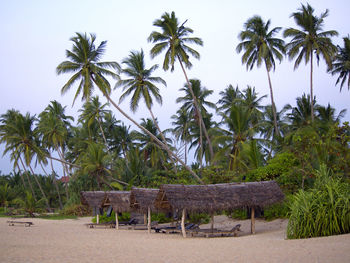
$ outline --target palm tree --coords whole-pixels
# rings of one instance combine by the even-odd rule
[[[311,109],[312,107],[316,107],[317,109],[318,105],[316,103],[316,98],[314,98],[312,102],[313,106],[311,106],[310,100],[310,95],[307,95],[303,94],[302,97],[298,97],[296,100],[297,106],[292,108],[292,112],[288,114],[288,116],[292,123],[291,124],[292,129],[295,130],[299,129],[299,128],[307,126],[311,124],[312,120]]]
[[[197,79],[192,79],[188,81],[190,82],[190,86],[186,83],[180,90],[185,92],[185,96],[177,98],[176,101],[178,103],[183,103],[182,107],[188,112],[190,116],[193,116],[193,119],[198,123],[199,131],[199,144],[201,151],[199,159],[200,161],[203,151],[202,127],[200,117],[206,118],[208,114],[207,110],[205,106],[209,107],[213,109],[217,109],[216,108],[215,104],[206,100],[207,97],[213,93],[213,91],[207,89],[201,85],[201,81]],[[197,106],[195,106],[193,102],[192,93],[195,95],[196,101]],[[205,131],[208,130],[205,124]]]
[[[190,126],[191,118],[188,113],[184,108],[179,108],[181,109],[177,110],[176,114],[175,114],[170,117],[174,120],[171,124],[175,127],[171,130],[174,134],[176,139],[180,140],[185,143],[185,148],[184,152],[185,156],[184,157],[185,163],[187,163],[187,145],[190,140],[190,135],[189,130]]]
[[[314,10],[308,3],[305,7],[302,3],[302,7],[298,9],[299,12],[292,13],[291,17],[293,17],[295,22],[302,29],[289,28],[284,31],[284,37],[292,37],[292,39],[286,46],[288,56],[291,60],[296,57],[294,68],[295,70],[299,65],[304,57],[306,65],[310,60],[310,95],[311,115],[311,120],[313,123],[314,117],[314,106],[311,101],[314,97],[313,92],[313,56],[314,52],[318,63],[321,54],[330,69],[332,66],[332,59],[338,49],[333,45],[330,37],[338,35],[337,31],[333,30],[327,31],[322,31],[324,23],[324,19],[328,16],[328,9],[318,17],[314,15]]]
[[[152,96],[160,104],[162,104],[162,98],[159,92],[159,88],[154,83],[160,83],[166,86],[166,82],[162,78],[158,77],[153,77],[152,74],[158,67],[157,64],[148,69],[145,67],[144,54],[142,48],[140,52],[136,51],[131,51],[129,56],[124,59],[122,63],[126,65],[126,68],[122,69],[122,73],[124,73],[128,78],[124,80],[120,80],[116,83],[116,87],[123,87],[123,93],[120,98],[120,102],[124,100],[128,96],[132,93],[132,97],[130,103],[130,107],[131,111],[135,113],[139,105],[141,99],[143,99],[155,125],[160,133],[162,141],[163,141],[165,146],[168,147],[164,136],[155,118],[152,110],[153,102]]]
[[[239,54],[244,49],[244,53],[242,57],[242,63],[246,65],[247,69],[252,70],[255,64],[259,67],[264,62],[267,73],[270,91],[271,100],[271,104],[273,108],[275,132],[278,136],[279,133],[277,125],[276,108],[274,100],[272,85],[270,77],[270,71],[275,69],[275,58],[281,62],[283,58],[283,54],[285,53],[284,40],[274,37],[281,29],[281,27],[276,27],[269,31],[270,21],[269,19],[266,24],[260,16],[252,16],[244,25],[244,30],[239,34],[239,38],[242,42],[237,45],[236,50]]]
[[[222,112],[226,115],[228,115],[230,111],[231,106],[237,103],[237,101],[241,99],[242,97],[242,93],[239,89],[238,84],[235,89],[231,84],[225,89],[226,90],[220,92],[219,94],[221,97],[217,103],[218,104],[222,105],[216,109],[219,109],[217,110]]]
[[[75,73],[62,88],[63,93],[70,89],[77,80],[81,79],[74,100],[76,99],[78,95],[82,92],[82,99],[87,101],[90,97],[95,84],[98,88],[112,105],[124,116],[133,123],[140,129],[147,133],[165,150],[167,151],[167,147],[156,137],[146,129],[139,124],[127,114],[111,99],[110,94],[111,91],[110,84],[104,76],[111,76],[116,78],[120,78],[117,74],[107,69],[112,68],[120,71],[120,66],[115,62],[99,62],[105,50],[106,42],[105,40],[96,48],[94,44],[96,38],[94,34],[90,34],[90,39],[85,33],[84,35],[77,33],[76,37],[70,38],[73,43],[73,51],[66,50],[66,56],[71,60],[60,63],[57,68],[57,74],[68,73]],[[180,158],[170,151],[167,153],[172,156],[182,164],[198,181],[202,183],[202,181]]]
[[[347,78],[347,82],[348,90],[350,90],[350,41],[349,36],[343,38],[344,44],[344,48],[342,48],[338,46],[338,52],[332,64],[333,68],[331,71],[332,75],[339,74],[336,84],[337,84],[341,81],[340,87],[340,91],[341,91],[344,84],[345,84]]]
[[[109,103],[102,104],[100,103],[99,98],[100,97],[96,96],[89,101],[88,101],[83,105],[83,109],[80,110],[82,113],[79,118],[80,123],[87,123],[87,126],[89,130],[94,123],[95,122],[97,122],[106,148],[107,150],[109,149],[105,134],[103,129],[102,124],[104,117],[111,111],[105,110],[105,108],[108,104]]]
[[[152,58],[153,58],[166,50],[165,57],[163,63],[163,68],[166,72],[170,68],[173,72],[175,61],[178,60],[185,77],[189,90],[190,90],[195,108],[200,108],[197,104],[197,100],[193,91],[185,70],[184,65],[189,69],[192,65],[189,59],[189,54],[198,59],[200,58],[200,54],[188,45],[193,43],[202,46],[204,41],[197,37],[187,37],[194,31],[190,28],[185,26],[186,21],[180,25],[174,11],[170,14],[166,12],[161,17],[161,18],[154,21],[153,25],[159,28],[162,32],[153,31],[148,38],[148,42],[156,43],[150,52]],[[200,111],[198,111],[199,119],[208,142],[212,159],[214,155],[210,139],[207,131]]]

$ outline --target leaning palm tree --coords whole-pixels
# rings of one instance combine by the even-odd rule
[[[314,10],[308,3],[307,6],[302,5],[298,12],[292,13],[291,17],[293,17],[295,22],[302,29],[289,28],[284,31],[284,37],[292,37],[291,42],[286,45],[288,57],[292,60],[296,57],[294,68],[295,70],[299,65],[304,57],[306,65],[310,60],[310,95],[311,115],[311,120],[313,123],[314,117],[314,106],[311,101],[314,97],[313,92],[313,56],[314,52],[318,63],[321,54],[330,69],[332,67],[332,59],[337,50],[336,46],[332,44],[330,37],[338,35],[337,31],[333,30],[327,31],[322,31],[324,23],[324,19],[328,16],[328,9],[318,17],[314,15]]]
[[[275,58],[280,61],[283,59],[283,54],[285,53],[284,40],[274,37],[281,29],[281,27],[276,27],[269,31],[270,21],[269,19],[266,24],[260,16],[252,16],[244,25],[244,30],[239,34],[239,38],[242,42],[237,45],[236,50],[238,52],[244,51],[242,58],[242,63],[246,65],[247,69],[252,70],[255,64],[259,67],[264,63],[267,73],[270,91],[271,103],[273,108],[275,133],[279,135],[278,127],[277,125],[276,108],[274,100],[272,85],[270,77],[270,71],[275,69]]]
[[[120,72],[120,66],[115,62],[99,62],[105,50],[106,42],[105,40],[96,48],[94,44],[96,39],[95,35],[90,34],[90,38],[85,34],[77,33],[76,37],[71,38],[73,45],[72,51],[67,50],[66,55],[69,60],[61,63],[57,68],[57,74],[68,73],[74,73],[72,77],[71,77],[61,90],[63,94],[69,90],[79,79],[80,82],[74,98],[73,103],[80,93],[82,93],[82,100],[88,100],[91,96],[94,86],[97,86],[98,88],[112,105],[123,115],[140,129],[147,133],[165,150],[185,167],[198,181],[202,183],[202,180],[176,155],[172,152],[167,150],[167,148],[164,143],[139,124],[127,114],[111,99],[110,95],[111,91],[110,84],[104,76],[110,76],[115,78],[119,78],[118,74],[109,70],[109,67]]]
[[[173,72],[176,60],[179,61],[180,65],[185,77],[188,86],[191,93],[194,105],[198,109],[199,107],[195,95],[192,90],[192,88],[184,67],[191,68],[192,64],[189,59],[189,54],[198,59],[200,58],[200,54],[188,45],[193,43],[202,46],[204,41],[197,37],[187,37],[194,31],[190,28],[185,26],[186,21],[180,25],[174,11],[170,14],[165,12],[160,19],[154,21],[153,25],[159,28],[162,32],[153,31],[148,38],[148,42],[156,43],[150,52],[152,59],[164,51],[166,51],[163,63],[163,68],[166,72],[170,68]],[[210,139],[204,124],[204,121],[199,110],[199,120],[201,124],[209,145],[211,156],[213,159],[214,155]]]
[[[344,48],[342,48],[338,46],[338,52],[333,62],[333,68],[331,71],[332,75],[338,74],[339,75],[337,80],[336,83],[337,85],[341,80],[340,86],[340,90],[341,92],[343,86],[347,81],[347,86],[349,91],[350,89],[350,41],[349,36],[343,38],[344,44]]]

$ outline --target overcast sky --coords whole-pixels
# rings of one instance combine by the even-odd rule
[[[170,1],[163,0],[95,1],[84,0],[80,1],[52,1],[2,0],[0,11],[0,115],[13,108],[23,113],[39,114],[53,100],[59,101],[62,105],[67,106],[66,113],[75,117],[81,105],[80,98],[72,105],[75,89],[61,97],[60,90],[70,75],[57,76],[55,70],[58,64],[65,60],[65,50],[72,47],[70,39],[77,32],[96,33],[98,43],[107,39],[107,49],[102,61],[115,61],[119,62],[128,55],[130,51],[143,49],[146,54],[147,67],[157,64],[162,64],[163,54],[151,60],[148,53],[153,44],[147,43],[147,38],[152,31],[158,29],[153,26],[154,20],[160,18],[163,13],[174,11],[180,22],[188,20],[186,25],[194,30],[193,36],[201,37],[204,42],[204,47],[193,47],[202,54],[200,61],[192,60],[193,67],[188,73],[189,77],[201,79],[203,86],[214,91],[211,101],[217,102],[220,92],[230,84],[244,89],[248,85],[254,86],[261,96],[269,93],[266,70],[262,68],[246,71],[246,67],[241,64],[241,54],[236,53],[235,48],[239,42],[237,37],[247,19],[258,14],[266,21],[271,18],[271,28],[279,26],[285,28],[296,26],[290,14],[298,9],[304,1],[259,0],[237,1],[228,0],[212,1],[205,0],[195,1],[184,0]],[[277,63],[276,70],[271,76],[276,105],[279,110],[287,103],[295,106],[295,99],[305,93],[309,94],[309,66],[302,63],[297,70],[293,70],[294,63],[285,59],[281,64]],[[339,36],[333,39],[334,43],[343,46],[342,38],[350,33],[349,23],[350,5],[349,0],[308,0],[318,16],[329,8],[329,15],[325,20],[324,30],[338,30]],[[175,103],[176,97],[184,95],[179,91],[185,81],[178,64],[174,72],[163,72],[161,68],[155,72],[155,76],[161,76],[167,83],[167,88],[160,88],[163,99],[162,107],[155,105],[154,111],[159,120],[162,129],[168,128],[171,121],[170,117],[181,106]],[[319,66],[314,68],[314,91],[318,103],[322,105],[330,104],[337,109],[337,113],[342,109],[349,109],[349,92],[345,87],[341,94],[335,85],[336,77],[326,73],[325,63],[321,60]],[[0,158],[0,170],[4,175],[13,170],[8,156]],[[149,117],[144,105],[140,105],[138,112],[134,116],[137,120]],[[117,101],[122,93],[119,89],[112,92],[112,97]],[[117,117],[130,125],[115,109],[111,108]],[[128,99],[121,104],[123,109],[129,109]],[[350,111],[343,120],[350,121]],[[269,96],[263,104],[271,103]],[[0,153],[5,147],[0,145]]]

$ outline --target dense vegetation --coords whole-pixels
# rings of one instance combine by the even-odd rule
[[[180,66],[185,76],[185,83],[181,89],[184,95],[176,99],[179,109],[171,116],[172,126],[162,131],[152,110],[153,102],[162,103],[159,87],[166,84],[165,79],[155,76],[158,65],[145,66],[143,50],[133,51],[120,63],[101,61],[106,47],[106,40],[97,45],[96,36],[78,33],[71,40],[74,46],[66,52],[67,60],[57,66],[57,74],[71,75],[62,89],[62,94],[71,89],[76,89],[74,101],[81,95],[84,102],[77,120],[65,114],[65,108],[57,101],[53,101],[37,116],[11,109],[1,115],[0,124],[0,142],[6,145],[4,154],[9,154],[13,163],[13,173],[0,176],[0,203],[2,207],[21,207],[31,214],[44,204],[46,211],[56,207],[69,214],[84,215],[84,208],[80,206],[80,190],[93,190],[129,189],[133,186],[154,187],[167,183],[197,184],[202,183],[222,183],[236,181],[276,180],[287,195],[291,195],[291,221],[289,231],[291,237],[299,237],[334,234],[340,231],[303,228],[304,234],[300,234],[291,226],[301,226],[298,220],[309,224],[310,214],[303,213],[300,206],[306,201],[313,201],[312,213],[321,213],[319,207],[328,197],[322,192],[336,184],[341,198],[350,198],[342,189],[349,187],[350,169],[350,128],[347,122],[341,122],[346,110],[337,113],[331,105],[319,105],[313,93],[312,76],[314,53],[318,63],[321,57],[327,63],[330,73],[337,75],[337,83],[350,89],[350,60],[349,37],[344,37],[344,47],[336,47],[330,38],[338,35],[336,31],[322,31],[327,11],[317,18],[311,6],[303,6],[292,15],[298,27],[284,30],[284,37],[291,37],[289,44],[275,35],[283,28],[277,27],[270,30],[270,19],[266,22],[259,16],[249,18],[239,36],[241,42],[235,50],[242,53],[242,62],[250,70],[255,66],[264,66],[267,72],[271,104],[262,106],[262,101],[267,95],[259,94],[254,87],[222,87],[219,101],[210,101],[212,90],[205,88],[199,79],[189,79],[186,70],[192,66],[190,59],[201,57],[192,45],[204,45],[199,37],[192,37],[193,30],[185,22],[181,24],[173,13],[164,13],[160,19],[155,20],[154,25],[158,31],[152,31],[148,39],[154,45],[150,52],[152,58],[165,53],[162,69],[173,71],[175,66]],[[310,95],[302,94],[296,100],[296,107],[286,105],[278,111],[275,104],[271,75],[276,66],[275,60],[282,61],[286,56],[295,61],[295,69],[303,60],[311,66]],[[115,87],[124,89],[120,100],[130,100],[130,111],[135,112],[145,106],[150,115],[139,123],[123,111],[111,97],[112,90],[109,78],[116,79]],[[349,223],[349,199],[342,204],[339,226]],[[322,165],[333,172],[321,188],[319,170]],[[133,123],[137,131],[118,120],[112,106]],[[61,162],[63,174],[57,174],[52,162]],[[279,208],[271,208],[270,215],[281,215],[277,210],[286,211],[283,205]],[[94,88],[99,89],[106,99],[107,103],[93,93]],[[189,166],[188,157],[190,149],[194,154],[194,162]],[[34,173],[33,164],[41,168],[44,175]],[[341,233],[350,232],[347,226],[341,228]],[[334,220],[326,216],[316,214],[321,219]]]

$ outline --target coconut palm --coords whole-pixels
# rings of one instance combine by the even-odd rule
[[[171,124],[175,127],[171,130],[174,134],[176,139],[180,140],[184,143],[185,147],[184,152],[185,156],[184,157],[185,163],[187,163],[187,145],[189,141],[190,143],[190,135],[189,130],[190,126],[191,118],[187,111],[183,108],[178,109],[176,113],[170,117],[174,120]]]
[[[255,64],[259,67],[264,63],[267,73],[270,91],[271,103],[273,108],[275,132],[279,136],[278,126],[277,125],[276,108],[274,100],[272,85],[270,75],[270,71],[275,69],[275,58],[280,61],[282,61],[285,50],[283,40],[275,37],[275,36],[281,29],[281,27],[276,27],[269,31],[270,23],[271,23],[269,19],[266,24],[260,16],[254,16],[248,20],[244,25],[244,30],[239,34],[239,38],[242,42],[237,45],[236,50],[239,54],[244,49],[244,53],[242,57],[242,63],[246,65],[247,69],[252,70]]]
[[[314,10],[308,3],[307,6],[303,5],[298,10],[298,12],[294,12],[291,16],[300,28],[301,29],[289,28],[284,31],[284,37],[292,37],[292,39],[286,46],[288,57],[292,60],[295,58],[294,70],[299,66],[303,58],[304,58],[306,65],[310,60],[310,96],[311,114],[311,123],[314,119],[314,105],[311,101],[314,97],[313,88],[313,54],[315,53],[317,61],[318,63],[321,54],[330,69],[332,66],[332,59],[338,49],[333,45],[330,37],[338,35],[337,31],[333,30],[327,31],[322,31],[324,23],[324,19],[328,16],[328,9],[318,17],[314,14]]]
[[[217,103],[218,104],[222,105],[216,109],[219,109],[217,110],[222,112],[226,115],[228,115],[230,111],[231,106],[235,104],[236,104],[237,100],[239,100],[242,98],[242,94],[240,90],[239,89],[238,84],[235,89],[231,84],[225,89],[226,90],[220,92],[219,94],[221,97]]]
[[[82,100],[89,100],[92,93],[92,89],[96,85],[98,88],[112,105],[124,116],[133,123],[140,129],[147,133],[165,150],[185,167],[198,181],[202,183],[202,180],[176,155],[167,149],[163,142],[139,124],[127,114],[111,99],[110,94],[111,91],[110,84],[104,76],[110,76],[116,78],[120,78],[117,74],[107,69],[110,68],[120,71],[120,66],[115,62],[99,62],[105,50],[106,42],[105,40],[96,48],[94,44],[96,38],[94,34],[90,34],[90,38],[85,34],[83,35],[78,32],[76,37],[71,38],[73,45],[72,51],[66,50],[66,56],[71,61],[63,61],[57,68],[57,74],[68,73],[74,73],[73,75],[63,87],[62,92],[64,93],[70,89],[75,84],[77,80],[81,80],[78,87],[73,103],[82,91]]]
[[[120,98],[120,102],[124,100],[128,96],[132,94],[132,97],[130,103],[130,108],[132,112],[136,112],[142,98],[146,105],[146,106],[150,113],[151,117],[159,132],[163,141],[165,146],[167,145],[165,138],[155,118],[152,110],[153,102],[153,98],[160,104],[162,104],[162,98],[159,92],[159,88],[154,84],[160,83],[166,87],[166,82],[161,78],[152,76],[153,72],[158,68],[158,65],[153,65],[151,68],[147,69],[145,65],[144,56],[142,48],[140,52],[136,51],[131,51],[129,56],[124,59],[122,63],[126,65],[126,68],[122,69],[122,73],[124,73],[128,78],[124,80],[120,80],[116,83],[116,87],[123,87],[123,93]]]
[[[288,114],[288,116],[292,123],[291,124],[291,128],[294,130],[310,125],[312,123],[311,110],[312,107],[310,101],[311,101],[310,96],[311,95],[307,95],[303,94],[302,97],[297,97],[296,102],[297,106],[292,108],[292,112]],[[319,106],[316,103],[316,98],[314,98],[312,103],[314,108]]]
[[[91,100],[86,102],[83,106],[83,109],[79,110],[82,113],[79,117],[79,121],[82,123],[86,123],[89,130],[96,121],[97,123],[99,128],[106,148],[108,151],[108,145],[104,131],[103,126],[103,120],[106,114],[110,112],[110,111],[105,109],[105,107],[109,104],[107,103],[103,104],[99,101],[99,97],[98,96],[94,96]]]
[[[191,28],[185,26],[186,21],[180,25],[174,11],[170,14],[166,12],[161,16],[161,18],[154,21],[153,25],[159,28],[162,32],[153,31],[148,38],[148,42],[156,43],[150,52],[152,59],[164,51],[166,51],[163,63],[163,68],[166,72],[170,68],[172,72],[174,69],[175,62],[178,61],[184,74],[189,90],[190,90],[195,108],[199,108],[197,101],[184,67],[191,68],[192,64],[189,59],[190,58],[189,54],[198,60],[201,55],[187,44],[196,44],[202,46],[204,41],[197,37],[190,37],[188,36],[194,32]],[[212,158],[214,157],[211,142],[200,111],[198,111],[199,119],[208,142]]]
[[[338,52],[332,64],[333,68],[331,71],[332,75],[338,74],[339,75],[337,79],[336,84],[338,84],[341,80],[340,86],[340,90],[341,92],[343,86],[347,81],[348,90],[350,90],[350,41],[349,36],[343,38],[344,44],[344,49],[339,46],[338,47]]]

